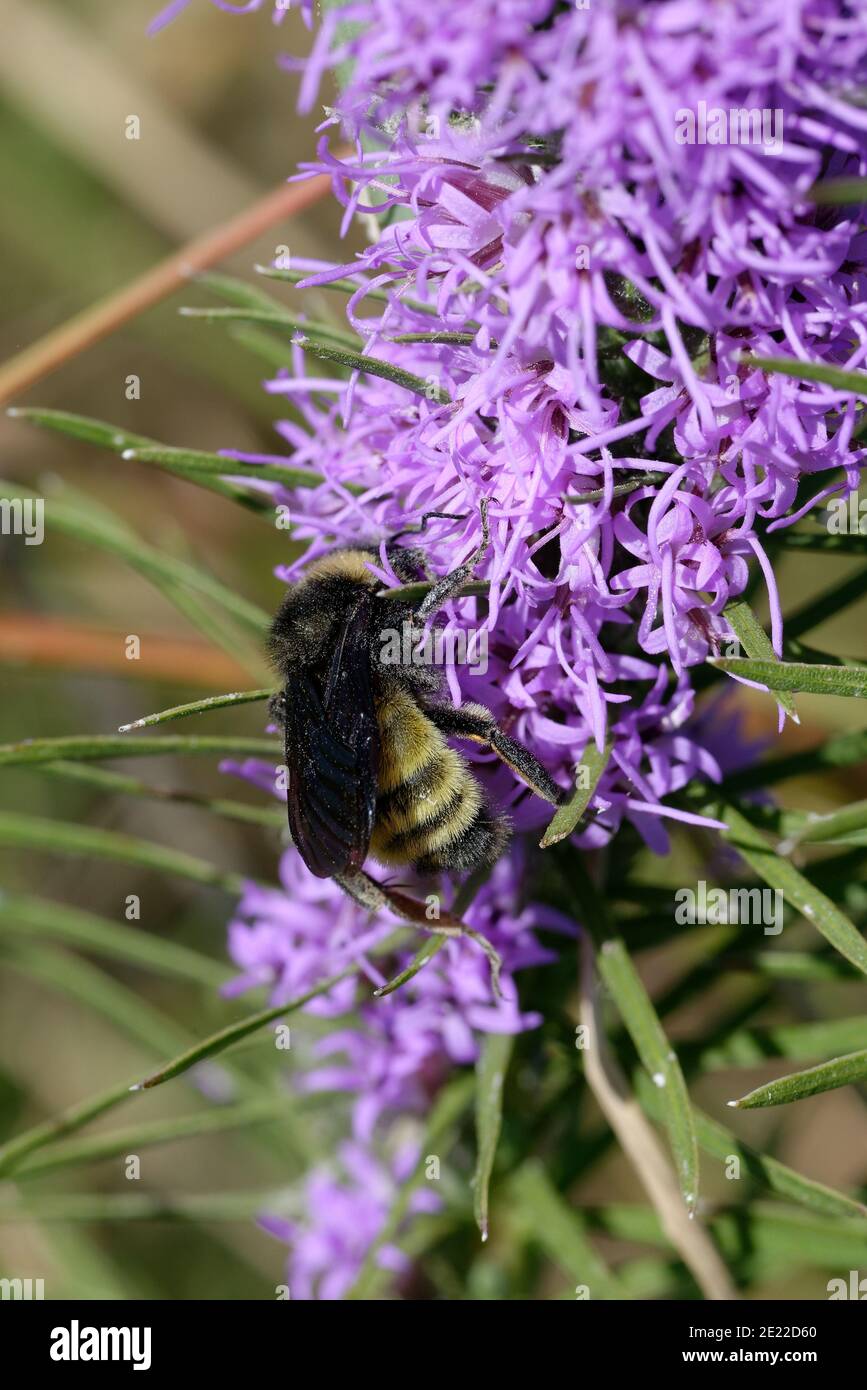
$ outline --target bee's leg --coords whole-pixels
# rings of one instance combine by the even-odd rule
[[[475,568],[487,552],[490,544],[490,536],[487,498],[480,501],[480,511],[482,526],[482,541],[474,553],[460,566],[435,582],[416,611],[416,618],[423,623],[459,592],[463,585],[472,579]]]
[[[427,715],[441,732],[454,737],[465,738],[489,747],[539,796],[555,805],[559,805],[568,794],[555,783],[547,771],[529,750],[501,730],[490,712],[483,705],[467,704],[457,708],[447,705],[428,705],[424,707]]]
[[[386,906],[399,917],[432,934],[455,938],[464,936],[473,940],[487,955],[490,967],[492,992],[498,1000],[502,999],[499,980],[503,960],[494,947],[482,934],[445,912],[433,923],[428,917],[425,905],[399,890],[388,887],[376,881],[361,869],[335,876],[335,881],[355,902],[369,912],[376,912]]]

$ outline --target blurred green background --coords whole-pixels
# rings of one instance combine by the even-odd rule
[[[239,20],[198,2],[153,41],[143,33],[160,0],[0,0],[0,293],[4,307],[0,354],[6,360],[95,299],[120,288],[167,253],[261,198],[315,150],[314,123],[294,113],[295,80],[277,69],[278,52],[304,52],[310,40],[296,13],[277,29],[266,14]],[[208,1194],[267,1191],[291,1181],[313,1152],[327,1153],[337,1131],[330,1101],[299,1111],[287,1098],[285,1116],[242,1133],[205,1136],[144,1151],[141,1181],[128,1181],[120,1157],[21,1184],[29,1200],[58,1202],[54,1216],[11,1220],[0,1195],[0,1275],[45,1278],[48,1297],[268,1298],[281,1280],[283,1250],[252,1224],[255,1203],[209,1210]],[[116,561],[49,532],[41,548],[0,538],[0,741],[88,732],[103,733],[152,710],[260,681],[203,640],[152,587]],[[191,985],[11,930],[0,924],[0,1139],[130,1076],[144,1074],[172,1052],[172,1040],[202,1036],[252,1006],[220,1002],[212,984]],[[282,410],[261,391],[262,364],[222,329],[178,317],[180,304],[214,302],[192,286],[71,360],[16,402],[73,410],[178,446],[275,450],[271,424]],[[0,475],[42,487],[54,475],[98,498],[158,547],[199,561],[226,583],[270,610],[280,591],[272,568],[287,556],[286,536],[197,487],[3,417]],[[118,863],[0,850],[0,879],[5,889],[71,904],[122,924],[126,896],[142,899],[141,929],[223,961],[228,894]],[[3,771],[0,809],[78,822],[154,840],[244,874],[273,880],[280,834],[176,806],[99,792],[34,771]],[[864,1182],[867,1118],[863,1097],[850,1087],[777,1112],[725,1118],[751,1143],[767,1142],[790,1165],[833,1186],[852,1189]],[[294,255],[347,256],[337,237],[339,210],[329,198],[251,246],[221,268],[246,277],[284,242]],[[210,759],[111,763],[153,783],[262,804],[252,789],[221,776]],[[799,697],[802,725],[785,733],[787,746],[805,746],[865,721],[861,702]],[[858,560],[801,556],[784,562],[780,576],[787,610],[860,565]],[[867,775],[861,770],[784,787],[788,804],[826,810],[867,795]],[[88,1133],[194,1110],[198,1093],[184,1082],[143,1097]],[[610,1157],[569,1195],[577,1202],[640,1200],[640,1190],[622,1157]],[[810,635],[810,642],[832,652],[867,658],[863,604]],[[640,965],[651,990],[670,982],[700,948],[701,932],[686,946],[642,953]],[[133,1195],[155,1205],[188,1193],[203,1220],[165,1211],[138,1221],[111,1220],[111,1201]],[[497,1241],[470,1257],[460,1297],[499,1297]],[[238,1056],[247,1091],[297,1063],[264,1041]],[[822,1297],[825,1276],[803,1275],[796,1262],[759,1286],[758,1297]],[[196,732],[261,735],[263,707],[256,705],[204,716]],[[865,1004],[861,985],[828,985],[822,1017],[855,1015]],[[741,1083],[720,1071],[697,1086],[697,1099],[715,1114]],[[749,730],[774,736],[772,701],[744,691]],[[654,882],[689,882],[684,863],[644,866]],[[741,985],[729,976],[701,1008],[730,1007]],[[318,318],[338,312],[340,305],[311,293],[304,306]],[[142,637],[142,660],[125,661],[122,643],[130,632]],[[797,985],[782,987],[780,1003],[805,1017]],[[686,1010],[670,1021],[673,1038],[687,1036],[696,1019]],[[124,121],[133,113],[142,121],[139,142],[124,138]],[[753,1086],[784,1068],[771,1062],[750,1075]],[[141,400],[125,398],[130,373],[141,377]],[[90,1207],[62,1206],[67,1193],[88,1194]],[[598,1126],[598,1114],[587,1104],[575,1126]],[[726,1196],[711,1175],[706,1196]],[[224,1068],[215,1084],[232,1084]]]

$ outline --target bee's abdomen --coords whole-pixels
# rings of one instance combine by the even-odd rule
[[[508,836],[507,822],[491,811],[482,789],[458,753],[449,747],[444,738],[412,698],[399,691],[378,709],[381,746],[380,774],[375,827],[370,849],[375,857],[386,864],[412,864],[425,873],[472,868],[497,858]]]

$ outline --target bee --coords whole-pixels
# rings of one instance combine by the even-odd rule
[[[463,756],[449,744],[450,739],[467,739],[493,750],[538,796],[558,805],[565,794],[531,752],[500,729],[489,709],[477,703],[454,707],[440,696],[441,677],[431,666],[384,658],[384,637],[408,623],[410,653],[423,638],[429,621],[471,578],[490,545],[487,504],[481,504],[482,541],[467,561],[443,577],[431,578],[422,550],[396,545],[400,532],[385,547],[389,562],[403,585],[418,584],[420,573],[429,586],[418,603],[387,596],[369,565],[379,562],[378,548],[341,548],[312,561],[301,581],[288,590],[272,623],[268,648],[283,687],[271,704],[272,716],[284,729],[290,837],[311,873],[334,880],[356,901],[371,911],[383,906],[430,931],[476,934],[446,913],[432,926],[424,904],[370,877],[363,868],[369,855],[387,867],[410,866],[422,875],[475,870],[490,865],[502,854],[511,833],[508,818],[497,812]],[[432,517],[463,520],[446,513],[426,513],[417,529],[422,532]]]

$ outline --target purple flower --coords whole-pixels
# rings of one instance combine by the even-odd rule
[[[265,390],[291,401],[296,417],[277,426],[292,463],[324,479],[307,489],[271,487],[308,549],[281,573],[288,582],[334,544],[379,545],[383,583],[391,583],[384,542],[429,510],[459,515],[430,524],[424,542],[432,570],[446,574],[478,546],[480,502],[488,501],[493,544],[478,571],[489,596],[449,603],[442,620],[454,629],[483,628],[489,641],[487,670],[447,664],[442,680],[454,701],[479,700],[569,788],[591,747],[611,749],[578,845],[601,847],[628,821],[657,853],[668,852],[667,820],[702,821],[670,801],[693,777],[716,782],[737,753],[697,709],[692,669],[734,638],[725,611],[758,568],[770,601],[773,649],[782,652],[783,626],[766,536],[793,524],[837,490],[856,487],[867,453],[857,436],[854,395],[756,368],[748,358],[776,356],[855,369],[867,360],[867,247],[863,207],[823,208],[810,193],[819,178],[867,176],[867,114],[856,98],[867,79],[867,32],[861,7],[844,0],[596,0],[587,10],[543,0],[479,0],[435,9],[419,0],[360,0],[325,12],[301,70],[300,107],[311,109],[324,76],[334,67],[352,74],[325,121],[315,169],[329,172],[347,227],[358,210],[381,218],[377,239],[346,266],[303,261],[309,285],[350,278],[347,320],[365,354],[415,375],[417,388],[367,373],[337,374],[300,343]],[[518,1004],[514,973],[548,958],[533,930],[574,928],[526,900],[520,839],[466,914],[506,958],[506,1001],[491,1001],[485,960],[469,941],[450,942],[399,994],[375,1002],[346,979],[308,1008],[348,1023],[317,1046],[303,1086],[351,1094],[356,1160],[364,1166],[399,1112],[422,1113],[450,1068],[475,1059],[478,1030],[519,1031],[539,1021]],[[230,951],[244,973],[234,988],[266,983],[282,1001],[353,963],[371,984],[384,982],[377,951],[395,923],[365,920],[334,886],[311,879],[290,850],[281,864],[285,893],[250,888],[230,932]],[[344,1293],[382,1224],[385,1185],[371,1175],[365,1192],[319,1174],[310,1184],[307,1222],[292,1227],[293,1267],[305,1297]],[[551,813],[500,762],[478,753],[473,766],[520,831],[537,829]],[[338,161],[327,143],[337,128],[356,142],[352,157]],[[239,770],[266,786],[252,763]]]
[[[388,1166],[364,1145],[352,1141],[342,1144],[338,1153],[339,1172],[334,1167],[313,1169],[304,1188],[305,1221],[299,1222],[265,1213],[260,1219],[261,1227],[293,1248],[286,1270],[292,1300],[338,1300],[344,1296],[358,1277],[370,1246],[379,1236],[402,1183],[410,1175],[419,1155],[415,1144],[402,1144]],[[398,1275],[408,1270],[409,1260],[395,1244],[383,1243],[376,1254],[377,1266]],[[416,1191],[409,1200],[408,1215],[439,1210],[440,1199],[431,1188]]]

